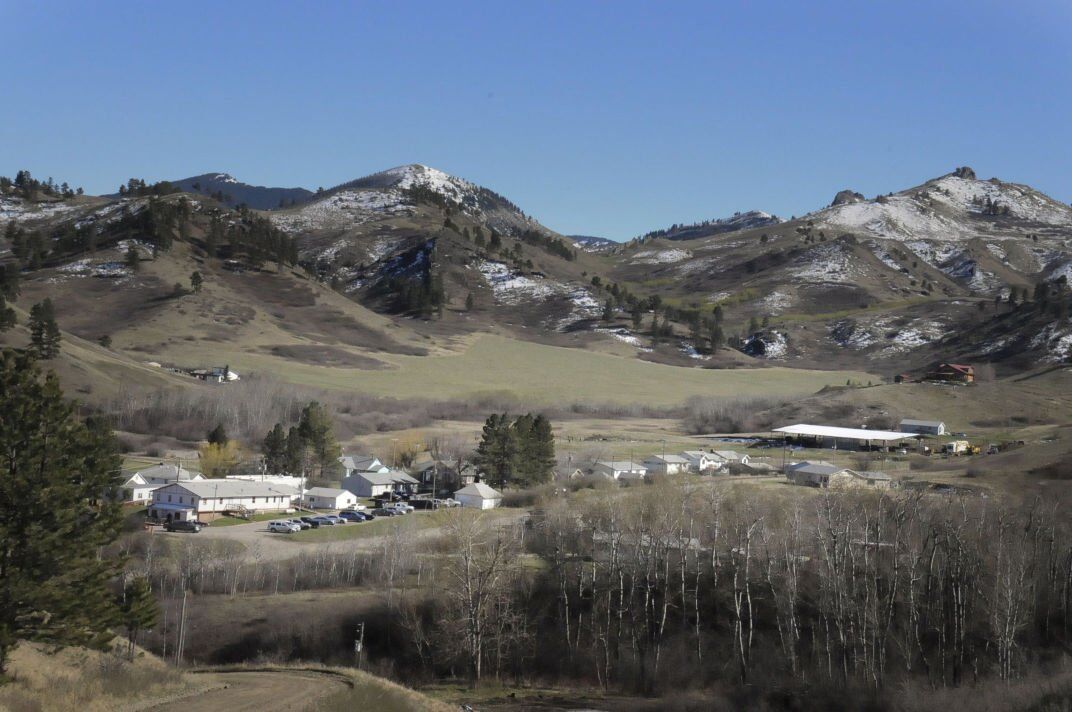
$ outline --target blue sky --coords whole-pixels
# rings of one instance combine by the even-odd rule
[[[839,188],[852,188],[868,195],[901,189],[968,163],[982,176],[1029,183],[1061,200],[1072,200],[1072,3],[1062,2],[506,2],[470,3],[414,2],[23,2],[0,0],[0,173],[11,175],[20,168],[104,193],[131,176],[157,180],[220,170],[260,185],[328,186],[395,165],[418,161],[467,178],[504,194],[554,230],[626,239],[648,230],[755,208],[790,216],[827,204]]]

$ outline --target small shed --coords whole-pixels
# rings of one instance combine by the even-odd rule
[[[502,494],[491,487],[481,482],[475,482],[455,492],[453,497],[464,507],[483,509],[490,509],[501,505],[502,499]]]
[[[945,423],[940,421],[936,421],[909,419],[903,419],[900,423],[899,428],[902,432],[936,436],[940,436],[945,435],[947,431]]]

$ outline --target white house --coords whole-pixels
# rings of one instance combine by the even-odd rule
[[[343,479],[341,486],[359,497],[374,497],[392,492],[403,493],[414,493],[420,482],[401,470],[389,470],[385,472],[357,472]]]
[[[717,450],[709,454],[715,461],[720,462],[722,466],[734,464],[748,465],[750,460],[750,456],[745,454],[730,450]]]
[[[201,473],[192,472],[174,464],[162,463],[132,473],[119,487],[118,496],[122,501],[131,502],[140,502],[150,500],[152,491],[164,485],[182,481],[197,481],[205,479]]]
[[[909,419],[903,419],[899,425],[900,432],[937,436],[945,435],[947,431],[945,423],[940,421],[933,421]]]
[[[652,456],[644,460],[643,464],[649,473],[661,475],[674,475],[682,473],[688,469],[689,461],[684,457],[677,455],[666,455],[662,456]]]
[[[259,474],[241,474],[237,475],[227,475],[225,479],[232,480],[238,480],[252,482],[259,482],[277,485],[283,485],[294,488],[299,491],[304,488],[305,478],[299,476],[285,475]]]
[[[227,366],[223,367],[214,367],[203,369],[196,369],[189,371],[190,375],[201,380],[218,383],[232,382],[240,380],[240,376]]]
[[[491,487],[481,482],[474,482],[455,492],[454,497],[464,507],[483,509],[490,509],[501,505],[502,499],[502,494]]]
[[[348,490],[322,487],[316,487],[306,490],[303,496],[303,503],[308,507],[315,509],[344,509],[357,503],[357,496]]]
[[[697,450],[698,451],[685,451],[680,454],[688,463],[688,470],[699,473],[716,471],[722,467],[724,461],[714,457],[710,454],[706,452]]]
[[[363,472],[387,473],[389,470],[379,459],[372,455],[360,454],[354,455],[345,455],[339,458],[339,462],[343,465],[345,472],[344,476],[348,477],[356,473]]]
[[[135,473],[120,486],[119,493],[119,500],[127,502],[137,502],[148,501],[151,497],[151,492],[161,485],[150,485],[139,473]]]
[[[190,471],[178,465],[162,462],[158,464],[136,472],[135,474],[140,475],[148,485],[162,485],[186,481],[198,481],[206,479],[201,473]]]
[[[163,521],[180,520],[200,520],[213,518],[226,512],[284,512],[291,511],[298,494],[293,488],[266,483],[219,479],[203,479],[165,485],[154,490],[148,508],[149,516]]]
[[[647,473],[647,468],[642,464],[630,461],[601,461],[596,463],[593,468],[593,473],[617,480],[624,476],[628,479],[631,478],[638,478],[642,479]]]

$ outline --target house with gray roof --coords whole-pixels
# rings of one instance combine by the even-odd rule
[[[385,472],[356,472],[344,478],[341,484],[342,488],[347,490],[360,497],[370,498],[392,493],[415,493],[419,484],[418,480],[401,470],[389,470]]]
[[[907,433],[914,433],[923,435],[940,436],[945,435],[947,431],[945,423],[941,421],[907,419],[903,419],[899,425],[899,431]]]
[[[650,474],[665,475],[672,475],[679,474],[686,471],[689,467],[689,460],[682,456],[676,455],[653,455],[643,461],[643,465]]]
[[[296,488],[269,483],[219,479],[202,479],[197,481],[178,482],[162,486],[153,491],[151,500],[147,507],[149,517],[162,521],[185,520],[208,520],[228,513],[249,514],[261,512],[285,512],[291,510],[300,493]]]
[[[647,473],[647,469],[643,464],[631,461],[601,461],[596,463],[593,468],[593,474],[601,475],[610,479],[619,480],[624,476],[627,479],[643,479]]]
[[[382,463],[378,458],[370,454],[355,454],[353,455],[345,455],[339,458],[347,477],[360,472],[367,472],[386,473],[390,469]]]

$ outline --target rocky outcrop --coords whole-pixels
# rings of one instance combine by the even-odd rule
[[[850,189],[846,189],[838,192],[835,196],[831,204],[831,207],[835,207],[841,205],[863,202],[866,198],[861,194]]]

